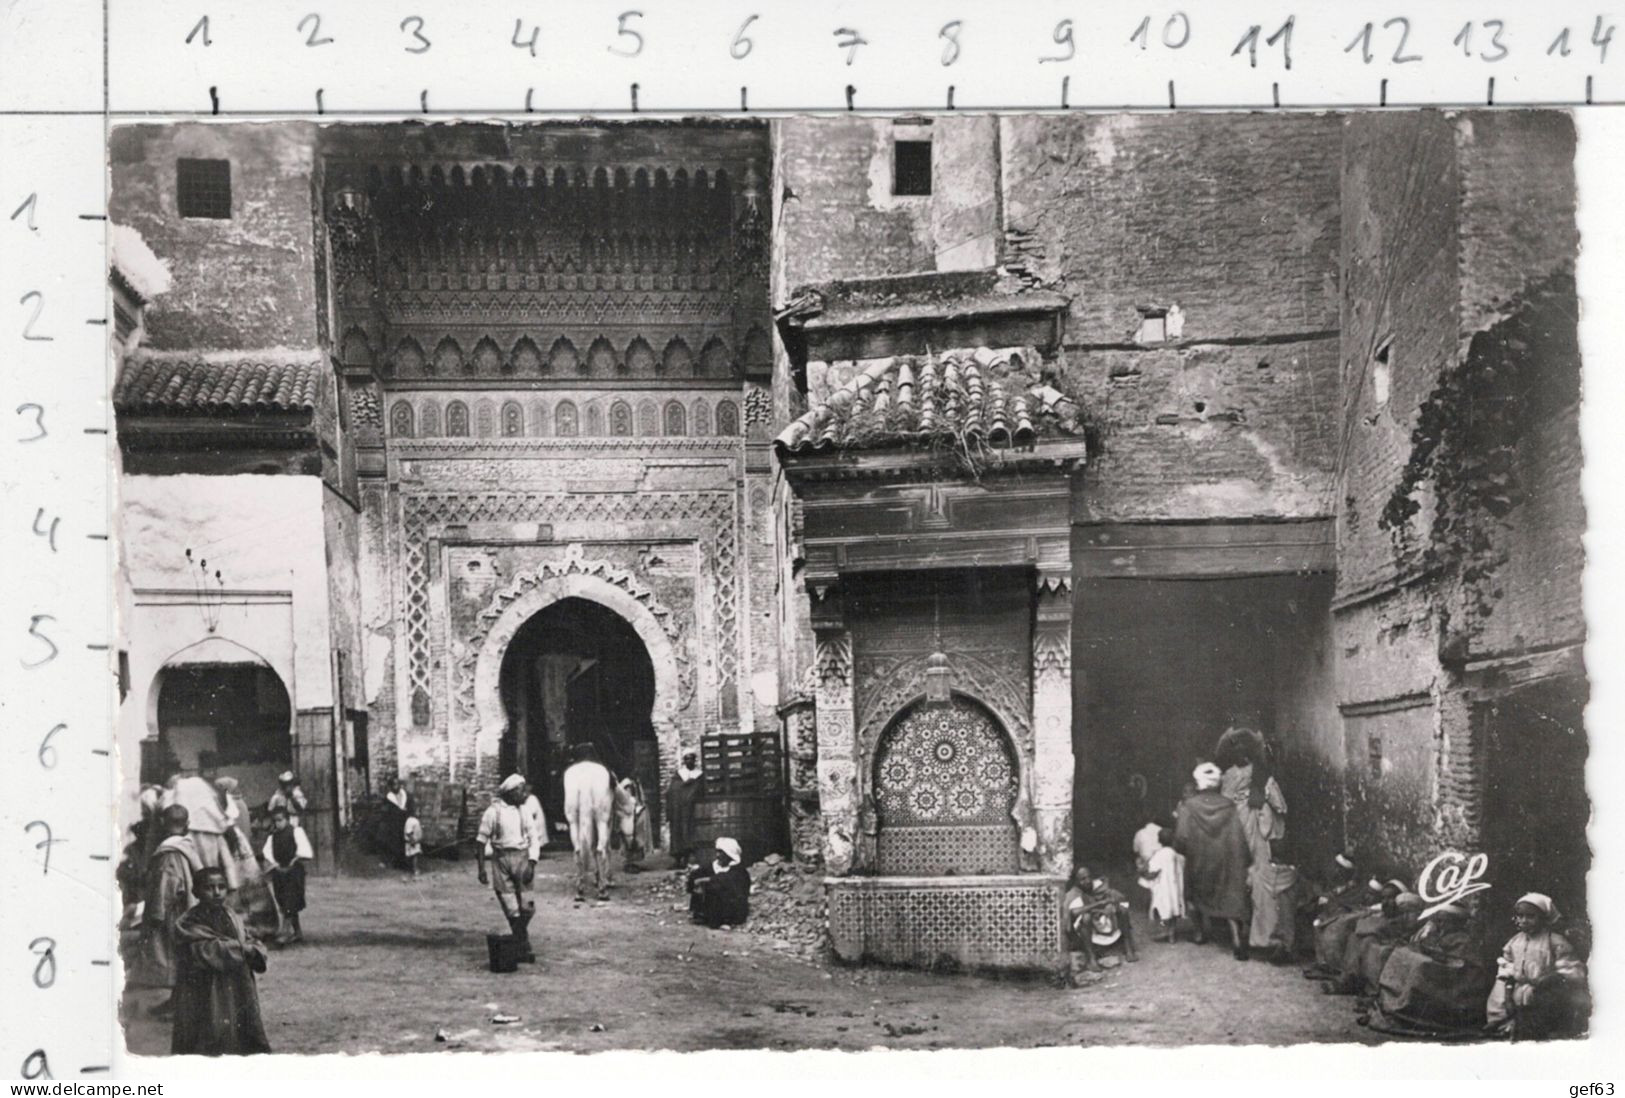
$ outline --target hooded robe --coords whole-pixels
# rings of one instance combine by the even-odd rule
[[[1185,856],[1187,898],[1195,912],[1205,917],[1242,920],[1248,917],[1248,874],[1249,854],[1245,832],[1234,802],[1216,788],[1195,793],[1181,804],[1174,847]]]

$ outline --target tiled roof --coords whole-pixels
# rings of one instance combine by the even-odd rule
[[[851,376],[786,428],[774,441],[780,456],[842,450],[899,448],[952,438],[980,441],[993,448],[1028,448],[1044,437],[1075,437],[1081,441],[1083,432],[1076,403],[1041,378],[1041,358],[1033,348],[981,348],[835,364],[809,363],[809,377],[851,370]]]
[[[114,405],[118,411],[181,414],[317,411],[324,389],[320,361],[153,355],[137,355],[124,361],[114,392]]]

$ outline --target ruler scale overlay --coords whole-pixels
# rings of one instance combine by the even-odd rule
[[[10,0],[0,4],[0,346],[4,346],[0,542],[12,575],[0,615],[0,697],[6,730],[0,774],[0,1000],[10,1004],[0,1040],[0,1075],[65,1080],[115,1071],[123,1054],[116,1014],[119,833],[110,806],[119,782],[111,723],[119,698],[111,488],[117,468],[110,407],[106,131],[116,122],[171,118],[549,118],[599,113],[762,115],[807,111],[1320,110],[1416,107],[1620,106],[1625,100],[1618,16],[1599,3],[1229,3],[1203,5],[959,2],[889,4],[648,0],[510,5],[434,0],[344,4]]]

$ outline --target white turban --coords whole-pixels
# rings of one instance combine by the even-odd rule
[[[1199,792],[1218,788],[1222,781],[1223,775],[1218,766],[1210,762],[1206,762],[1196,767],[1192,775]]]
[[[728,855],[734,863],[742,862],[742,851],[739,843],[732,838],[724,837],[717,839],[715,843],[716,849]]]
[[[1557,917],[1557,910],[1552,899],[1547,895],[1533,892],[1524,895],[1517,900],[1516,905],[1527,904],[1541,910],[1549,922]]]
[[[1355,867],[1355,863],[1342,853],[1335,855],[1335,862],[1343,869],[1352,871]]]
[[[278,776],[278,781],[282,783],[292,783],[295,779],[295,774],[291,771],[285,771]]]
[[[512,774],[503,780],[499,787],[499,793],[506,793],[517,790],[525,784],[525,779],[517,774]]]

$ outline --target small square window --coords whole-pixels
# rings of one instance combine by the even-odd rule
[[[221,159],[183,159],[177,159],[177,206],[180,216],[190,218],[231,219],[231,190],[230,161]]]
[[[894,194],[901,196],[929,196],[932,192],[931,141],[897,140],[894,144]]]

